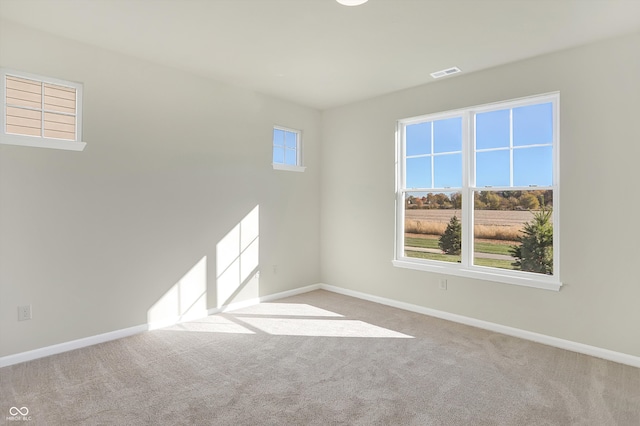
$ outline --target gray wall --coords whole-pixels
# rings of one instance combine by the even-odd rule
[[[320,115],[318,111],[87,46],[3,22],[0,26],[0,66],[84,83],[84,139],[88,144],[84,152],[76,152],[0,145],[0,356],[7,355],[147,323],[149,310],[182,281],[182,288],[190,284],[182,278],[197,264],[206,270],[206,294],[197,303],[208,308],[319,282],[319,167]],[[216,246],[254,207],[259,206],[259,267],[249,264],[251,275],[243,274],[231,298],[217,300],[218,271]],[[271,136],[274,123],[303,130],[306,173],[274,171],[271,166]],[[33,320],[17,322],[17,306],[29,304],[33,306]]]
[[[0,26],[0,66],[81,82],[85,84],[85,152],[71,152],[0,145],[0,357],[145,323],[153,306],[206,273],[205,308],[320,282],[640,356],[640,280],[636,271],[640,231],[634,221],[640,202],[634,191],[639,154],[640,76],[639,34],[595,44],[442,81],[320,113],[276,99],[2,22]],[[448,276],[449,290],[438,290],[437,274],[393,268],[394,220],[394,132],[396,119],[553,91],[561,91],[561,254],[563,289],[557,292]],[[255,268],[230,299],[218,300],[219,245],[259,205],[259,268]],[[304,130],[306,173],[275,172],[271,168],[271,130],[273,123]],[[17,322],[17,305],[33,304],[33,320]]]
[[[635,193],[640,155],[640,54],[640,33],[453,78],[323,112],[321,235],[322,282],[349,289],[634,355],[640,357],[640,280],[638,272],[640,229],[636,222],[640,200]],[[394,186],[395,122],[402,118],[544,93],[560,90],[561,220],[561,278],[565,286],[558,292],[456,277],[448,277],[448,291],[438,290],[438,274],[395,268],[391,265],[394,243]]]

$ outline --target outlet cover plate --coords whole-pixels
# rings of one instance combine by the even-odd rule
[[[19,306],[18,309],[18,320],[21,321],[28,320],[32,319],[31,306],[32,305],[25,305],[23,306]]]
[[[440,279],[439,282],[439,288],[442,290],[447,290],[447,280],[445,279]]]

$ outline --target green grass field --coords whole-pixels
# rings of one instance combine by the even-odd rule
[[[510,256],[510,248],[513,243],[498,243],[482,241],[475,242],[475,252],[480,253],[494,254]],[[432,253],[407,250],[405,254],[409,257],[451,262],[460,262],[461,258],[459,255],[448,255],[441,253]],[[435,249],[439,250],[438,238],[405,237],[405,245],[411,247],[431,249]],[[515,260],[493,259],[482,258],[474,257],[474,265],[500,268],[505,269],[516,269],[510,264]]]
[[[442,261],[451,262],[460,262],[461,258],[459,255],[449,255],[438,253],[430,253],[411,251],[409,250],[405,252],[408,257],[425,259]]]
[[[484,253],[498,254],[510,256],[511,255],[510,250],[512,244],[505,244],[484,242],[477,241],[474,245],[475,252]]]
[[[405,246],[425,248],[439,249],[438,244],[439,240],[434,238],[425,238],[405,237]]]
[[[458,263],[460,262],[461,258],[460,256],[441,254],[442,253],[430,253],[411,251],[409,250],[405,252],[408,257],[425,259],[449,262]],[[516,270],[516,268],[511,265],[512,261],[495,259],[475,258],[473,263],[478,266],[494,267],[496,268]]]
[[[510,264],[514,261],[506,260],[489,259],[483,258],[474,258],[474,264],[478,266],[482,266],[499,268],[506,269],[516,270],[516,268]]]
[[[479,241],[475,243],[475,251],[481,253],[486,253],[506,255],[510,255],[509,250],[512,244],[506,244],[486,242]],[[405,246],[414,247],[435,249],[439,249],[438,240],[439,239],[433,238],[405,237]]]

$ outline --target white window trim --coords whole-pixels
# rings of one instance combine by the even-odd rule
[[[274,125],[272,131],[272,139],[273,137],[273,130],[279,130],[296,134],[296,165],[290,165],[282,163],[278,163],[272,162],[272,166],[274,170],[290,171],[297,172],[303,172],[306,170],[306,166],[303,166],[302,145],[302,131],[300,130],[290,128],[277,125]],[[273,139],[272,141],[272,150],[273,148]]]
[[[404,119],[397,122],[396,141],[396,233],[393,265],[397,267],[477,279],[536,288],[559,291],[562,285],[560,278],[560,214],[559,147],[559,91],[546,94],[483,105]],[[555,125],[553,131],[553,185],[544,188],[553,190],[554,196],[552,213],[554,226],[554,272],[553,276],[534,273],[473,265],[473,209],[467,208],[462,210],[462,224],[463,256],[461,264],[408,257],[404,255],[404,223],[405,209],[404,194],[411,190],[400,185],[405,182],[403,134],[406,125],[426,121],[433,121],[462,115],[463,119],[463,186],[460,190],[464,200],[472,200],[473,192],[483,188],[476,188],[471,179],[474,175],[472,156],[471,136],[474,130],[472,117],[477,113],[536,104],[543,102],[553,102],[553,117]],[[493,187],[490,190],[499,190],[503,188]],[[505,188],[513,191],[513,187]]]
[[[273,169],[276,170],[288,171],[299,172],[303,172],[307,169],[306,168],[305,166],[297,166],[289,165],[278,163],[272,163]]]
[[[82,112],[83,84],[68,81],[2,68],[0,70],[0,97],[2,105],[2,115],[0,118],[0,144],[67,150],[76,151],[83,151],[87,143],[82,141]],[[76,91],[76,139],[75,141],[38,136],[31,136],[10,134],[6,133],[6,76],[8,75],[62,86],[73,87]]]

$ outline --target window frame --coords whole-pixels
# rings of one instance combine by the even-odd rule
[[[81,83],[73,82],[5,68],[0,68],[0,96],[2,100],[2,114],[0,117],[0,144],[45,148],[78,151],[83,151],[87,143],[82,141],[83,97],[83,86]],[[6,80],[7,76],[36,81],[45,84],[49,84],[76,89],[76,101],[75,120],[76,124],[75,133],[75,140],[60,139],[48,137],[23,135],[7,133],[6,129],[7,123]],[[42,111],[44,121],[45,111],[43,107]]]
[[[278,125],[274,125],[272,131],[272,166],[274,170],[278,170],[300,172],[304,172],[307,168],[301,164],[303,164],[302,147],[302,131]],[[274,138],[273,137],[275,130],[279,130],[287,133],[294,133],[296,136],[296,165],[291,165],[283,163],[279,163],[273,162],[273,150],[276,147]],[[285,150],[286,152],[286,147],[283,147]]]
[[[562,285],[560,278],[560,222],[559,125],[559,108],[560,96],[559,91],[538,95],[430,114],[398,120],[396,130],[396,214],[394,258],[392,264],[398,267],[510,284],[558,291]],[[513,186],[475,187],[475,158],[476,154],[475,121],[476,114],[506,109],[510,109],[543,103],[552,103],[552,180],[551,185],[535,186],[536,189],[553,191],[553,275],[548,275],[483,266],[473,265],[474,245],[474,192],[485,190],[498,191],[531,190],[531,187]],[[462,254],[460,263],[455,263],[426,259],[422,259],[405,256],[404,233],[406,204],[405,200],[406,194],[413,192],[425,192],[423,188],[414,189],[405,187],[406,177],[405,163],[406,155],[406,126],[429,121],[433,121],[462,116],[462,188],[436,188],[432,180],[430,192],[460,192],[462,196]],[[510,153],[515,148],[510,144]],[[513,165],[513,155],[509,163]],[[510,183],[514,184],[511,176]]]

